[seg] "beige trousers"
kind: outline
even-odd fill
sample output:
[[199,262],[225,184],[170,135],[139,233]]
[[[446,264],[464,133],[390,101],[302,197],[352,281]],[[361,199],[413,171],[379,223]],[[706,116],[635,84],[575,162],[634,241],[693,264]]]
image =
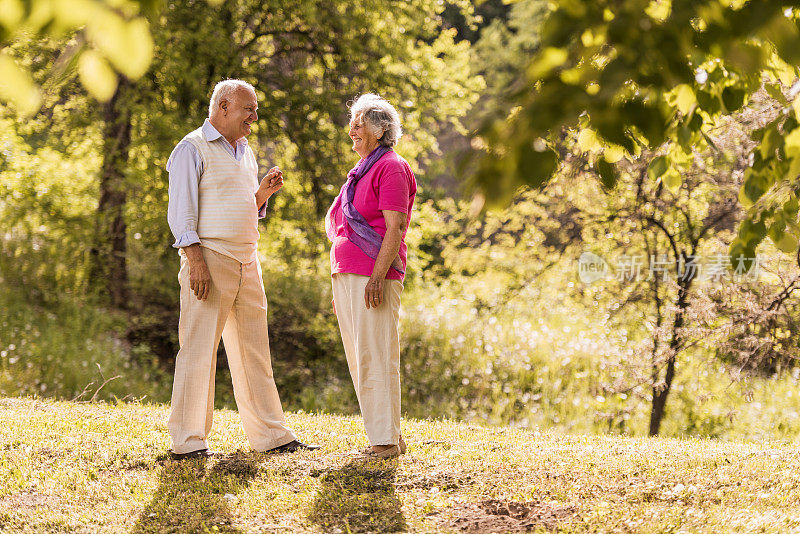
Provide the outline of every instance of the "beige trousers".
[[364,292],[369,277],[354,274],[340,273],[332,276],[333,298],[348,365],[354,385],[369,441],[373,445],[398,445],[400,433],[400,367],[399,322],[400,299],[403,288],[402,282],[395,280],[384,280],[384,300],[378,308],[365,308]]
[[267,306],[259,260],[245,264],[205,248],[201,248],[211,276],[211,287],[207,300],[199,301],[190,288],[188,260],[181,253],[180,288],[179,350],[176,361],[170,415],[168,425],[175,453],[183,453],[208,448],[207,439],[212,426],[214,400],[216,357],[219,341],[223,337],[233,383],[235,400],[239,411],[244,431],[252,448],[257,451],[264,451],[287,443],[296,438],[293,431],[287,427],[273,376],[268,339]]

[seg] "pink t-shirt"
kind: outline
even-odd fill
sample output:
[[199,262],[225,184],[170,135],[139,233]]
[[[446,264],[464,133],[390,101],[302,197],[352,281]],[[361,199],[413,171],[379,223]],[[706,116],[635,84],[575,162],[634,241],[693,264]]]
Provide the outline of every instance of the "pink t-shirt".
[[[410,223],[412,208],[417,188],[414,175],[406,161],[393,151],[386,154],[372,166],[365,176],[360,179],[356,186],[353,205],[364,217],[370,226],[382,236],[386,235],[386,224],[381,210],[391,210],[407,214],[407,228]],[[348,273],[371,276],[375,262],[347,237],[352,231],[346,222],[340,205],[330,212],[335,233],[330,255],[332,274],[341,273]],[[407,260],[407,248],[404,240],[406,233],[404,230],[399,252],[404,272]],[[403,280],[404,275],[389,267],[385,279]]]

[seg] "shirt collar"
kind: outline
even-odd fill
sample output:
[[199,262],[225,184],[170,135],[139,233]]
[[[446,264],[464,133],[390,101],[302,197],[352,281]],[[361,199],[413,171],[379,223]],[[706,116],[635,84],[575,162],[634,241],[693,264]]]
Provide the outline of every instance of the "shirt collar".
[[[222,138],[224,139],[222,135],[212,124],[209,119],[205,119],[202,129],[203,136],[205,137],[206,141],[211,142],[217,139]],[[236,144],[240,146],[247,146],[248,143],[246,138],[242,137],[236,141]]]

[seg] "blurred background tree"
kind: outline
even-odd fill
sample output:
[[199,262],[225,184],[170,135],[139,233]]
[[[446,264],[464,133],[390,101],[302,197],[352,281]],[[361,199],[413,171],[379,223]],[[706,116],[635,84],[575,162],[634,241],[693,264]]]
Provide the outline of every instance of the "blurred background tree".
[[43,101],[42,90],[47,91],[31,77],[30,66],[16,61],[5,51],[6,46],[22,39],[73,37],[68,45],[61,48],[49,74],[49,78],[58,78],[68,70],[76,70],[84,88],[102,103],[113,99],[120,78],[137,79],[147,71],[153,55],[153,42],[145,15],[153,15],[160,4],[160,0],[126,0],[113,2],[102,0],[3,0],[0,11],[0,93],[0,102],[11,103],[21,116],[30,116],[39,110]]
[[[796,87],[786,95],[782,87],[796,82],[800,31],[798,27],[799,3],[770,2],[651,0],[607,1],[558,0],[542,28],[539,49],[517,73],[496,116],[487,120],[473,144],[476,148],[471,183],[492,203],[507,201],[519,186],[539,186],[551,177],[557,166],[557,145],[562,129],[575,127],[584,114],[606,154],[598,161],[605,184],[613,183],[616,175],[612,164],[624,156],[638,156],[643,147],[654,149],[669,139],[690,147],[704,140],[718,118],[737,112],[760,90],[765,90],[781,103],[782,111],[755,133],[754,159],[742,187],[740,199],[749,210],[730,249],[732,259],[754,257],[757,245],[768,235],[790,254],[796,251],[800,228],[784,215],[798,200],[792,184],[798,172],[794,139],[800,137],[795,108]],[[668,158],[659,165],[672,166]],[[672,180],[680,180],[673,171]]]

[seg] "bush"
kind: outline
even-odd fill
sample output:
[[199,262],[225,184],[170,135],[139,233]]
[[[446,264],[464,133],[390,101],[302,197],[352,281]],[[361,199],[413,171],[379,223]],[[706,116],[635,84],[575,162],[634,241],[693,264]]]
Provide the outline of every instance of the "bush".
[[5,288],[0,293],[0,395],[37,395],[71,399],[86,391],[83,398],[91,398],[106,380],[117,377],[106,384],[98,395],[99,399],[147,397],[155,401],[163,402],[169,399],[169,378],[157,365],[155,357],[140,347],[132,347],[124,341],[125,323],[124,317],[69,296],[44,302],[32,302],[28,293],[19,287],[14,287],[0,276],[0,283]]

